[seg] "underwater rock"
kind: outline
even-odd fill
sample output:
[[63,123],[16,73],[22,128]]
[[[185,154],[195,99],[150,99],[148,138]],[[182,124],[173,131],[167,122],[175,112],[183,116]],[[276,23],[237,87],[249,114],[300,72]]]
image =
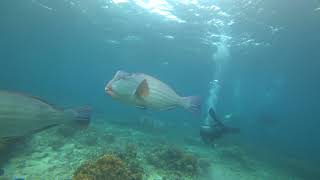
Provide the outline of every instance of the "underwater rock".
[[[40,132],[36,134],[32,135],[32,137],[27,139],[26,144],[27,146],[31,147],[30,150],[35,149],[39,150],[43,147],[50,147],[52,150],[57,151],[66,144],[68,139],[64,137],[57,133],[57,128],[54,127],[45,131]],[[22,150],[25,151],[25,149]]]
[[35,152],[31,155],[33,159],[40,159],[44,158],[48,156],[48,153],[44,152]]
[[21,139],[13,138],[11,139],[0,139],[0,165],[6,161],[7,160],[8,160],[10,152],[11,147]]
[[186,144],[194,146],[199,146],[203,145],[203,142],[199,139],[192,137],[184,137],[183,140]]
[[139,127],[145,130],[162,130],[160,129],[165,128],[165,125],[161,120],[155,119],[149,116],[143,116],[139,118]]
[[209,171],[210,166],[211,168],[211,163],[210,159],[204,158],[199,158],[198,162],[199,170],[203,173],[208,173]]
[[110,134],[105,134],[102,136],[103,142],[104,140],[107,144],[111,144],[115,142],[116,141],[116,137],[114,135]]
[[141,175],[144,171],[144,170],[140,164],[140,163],[138,160],[138,154],[137,147],[135,144],[129,143],[122,149],[120,149],[112,153],[114,154],[118,157],[125,162],[126,162],[128,168],[133,172],[137,173],[141,173]]
[[81,144],[85,145],[86,146],[93,146],[97,144],[99,139],[99,136],[97,132],[93,129],[87,129],[87,130],[79,132],[77,135],[76,141],[77,141]]
[[79,129],[71,127],[64,125],[62,125],[57,128],[57,133],[62,136],[66,138],[67,137],[73,137],[79,130]]
[[125,151],[125,156],[127,160],[135,159],[137,156],[137,147],[133,144],[129,144],[131,143],[127,144]]
[[220,158],[225,159],[231,162],[237,162],[238,166],[244,168],[245,168],[251,171],[254,171],[255,167],[254,163],[253,163],[251,158],[250,158],[248,153],[239,147],[237,146],[228,146],[230,147],[225,147],[222,149],[220,149],[218,153]]
[[95,161],[88,162],[80,166],[75,172],[72,179],[75,180],[142,180],[143,174],[143,170],[140,166],[134,159],[132,152],[129,152],[124,155],[120,156],[114,153],[106,154],[99,158]]
[[48,145],[48,147],[50,147],[54,150],[58,150],[66,144],[65,141],[66,140],[61,138],[55,137],[47,137],[51,139],[47,139]]
[[198,163],[198,159],[197,157],[182,150],[176,147],[164,146],[163,147],[155,149],[149,154],[147,158],[148,162],[158,168],[159,168],[184,174],[191,176],[195,176],[197,174],[199,166]]
[[97,144],[98,140],[98,138],[96,137],[91,136],[87,136],[85,137],[81,140],[81,144],[84,144],[88,146],[93,146]]

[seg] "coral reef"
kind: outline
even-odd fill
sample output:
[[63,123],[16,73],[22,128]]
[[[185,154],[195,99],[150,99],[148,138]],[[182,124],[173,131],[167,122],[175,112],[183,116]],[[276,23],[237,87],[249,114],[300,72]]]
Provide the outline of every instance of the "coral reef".
[[82,165],[76,170],[72,179],[75,180],[142,180],[143,176],[143,170],[139,164],[136,159],[136,152],[134,146],[128,145],[127,149],[123,152],[112,153],[108,153],[102,156],[95,161],[91,161],[86,163]]
[[104,139],[102,140],[108,143],[109,144],[111,144],[115,142],[116,141],[116,137],[114,135],[110,134],[106,134],[108,133],[104,134],[103,135],[101,138]]
[[119,157],[124,161],[125,161],[128,167],[131,171],[133,173],[139,176],[140,173],[141,175],[143,171],[144,171],[141,165],[139,164],[141,164],[137,159],[138,154],[137,151],[137,147],[133,144],[127,144],[127,145],[124,150],[121,150],[113,153],[115,154]]
[[197,174],[198,170],[198,159],[197,157],[182,150],[176,147],[170,146],[162,146],[162,147],[155,149],[149,154],[147,158],[148,162],[158,168],[175,172],[175,173],[184,174],[190,176],[194,176]]
[[[249,179],[291,179],[295,177],[302,179],[316,179],[313,177],[319,177],[319,168],[313,163],[314,168],[301,162],[292,160],[289,163],[286,159],[282,164],[280,159],[272,154],[268,157],[266,152],[255,154],[244,146],[235,145],[228,142],[228,144],[220,144],[213,150],[202,145],[194,146],[187,145],[185,140],[181,138],[177,138],[177,130],[169,131],[165,134],[159,134],[149,133],[129,127],[121,127],[102,120],[98,123],[95,121],[90,128],[68,134],[63,135],[54,128],[35,134],[22,141],[15,142],[11,149],[4,143],[0,143],[0,149],[5,150],[0,153],[0,158],[6,157],[0,166],[0,169],[5,170],[4,174],[0,179],[11,179],[17,175],[30,179],[47,179],[52,176],[56,179],[69,179],[74,175],[73,179],[97,179],[109,180],[118,179],[126,179],[130,178],[138,180],[144,179],[151,180],[197,180],[230,179],[244,180]],[[183,159],[184,155],[192,156],[196,155],[196,157]],[[95,144],[86,143],[87,139],[92,140]],[[97,176],[98,173],[102,174],[105,173],[103,178]],[[99,165],[96,163],[101,158]],[[178,146],[184,149],[173,147]],[[261,154],[264,158],[261,161]],[[300,171],[296,170],[300,167]],[[119,173],[112,177],[115,173]]]

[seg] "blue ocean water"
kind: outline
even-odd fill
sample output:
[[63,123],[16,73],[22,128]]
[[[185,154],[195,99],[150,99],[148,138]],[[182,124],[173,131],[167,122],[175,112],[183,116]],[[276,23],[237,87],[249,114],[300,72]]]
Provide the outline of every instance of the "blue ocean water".
[[[157,119],[171,124],[168,128],[182,130],[175,135],[179,137],[189,135],[199,139],[199,128],[208,117],[207,113],[208,107],[213,107],[226,124],[241,128],[241,133],[229,138],[235,138],[238,144],[244,144],[261,154],[269,152],[276,162],[277,156],[294,158],[312,167],[319,166],[320,136],[319,125],[319,97],[320,83],[319,79],[320,57],[319,45],[320,39],[320,2],[316,0],[301,1],[251,0],[124,0],[27,0],[23,1],[13,0],[1,0],[0,5],[0,89],[23,92],[37,96],[65,108],[86,105],[92,106],[94,117],[113,120],[117,119],[133,123],[144,114],[150,114]],[[117,102],[105,94],[104,87],[119,69],[131,72],[142,72],[156,77],[169,85],[183,96],[196,95],[203,97],[202,110],[199,115],[193,115],[182,109],[170,111],[145,111]],[[319,173],[310,174],[307,179],[319,179]],[[309,172],[306,167],[297,170]],[[212,151],[211,147],[206,147],[208,151]]]

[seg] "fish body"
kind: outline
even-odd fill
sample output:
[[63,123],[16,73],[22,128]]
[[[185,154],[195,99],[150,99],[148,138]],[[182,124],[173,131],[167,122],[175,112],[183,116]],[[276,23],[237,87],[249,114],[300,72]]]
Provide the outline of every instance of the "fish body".
[[0,138],[7,137],[17,137],[22,136],[53,126],[74,121],[75,120],[80,120],[88,122],[90,118],[90,113],[88,109],[74,110],[65,110],[57,108],[42,100],[38,98],[22,94],[5,91],[0,91]]
[[178,106],[181,106],[191,111],[197,111],[200,107],[199,98],[194,96],[188,97],[182,97],[177,94],[173,89],[166,84],[159,80],[149,75],[141,73],[129,73],[122,71],[118,71],[115,75],[113,79],[109,82],[105,88],[106,93],[112,97],[123,102],[142,108],[146,108],[158,110],[165,110],[172,109]]

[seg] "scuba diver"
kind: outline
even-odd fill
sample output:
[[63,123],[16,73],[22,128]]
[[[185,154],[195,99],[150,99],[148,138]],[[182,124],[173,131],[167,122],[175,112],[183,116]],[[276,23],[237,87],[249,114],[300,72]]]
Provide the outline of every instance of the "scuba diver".
[[214,110],[211,107],[209,110],[209,114],[211,118],[208,125],[205,125],[201,126],[200,131],[200,135],[203,141],[207,144],[211,144],[217,139],[221,138],[223,135],[233,133],[239,133],[241,129],[237,128],[229,127],[224,125],[217,117]]

